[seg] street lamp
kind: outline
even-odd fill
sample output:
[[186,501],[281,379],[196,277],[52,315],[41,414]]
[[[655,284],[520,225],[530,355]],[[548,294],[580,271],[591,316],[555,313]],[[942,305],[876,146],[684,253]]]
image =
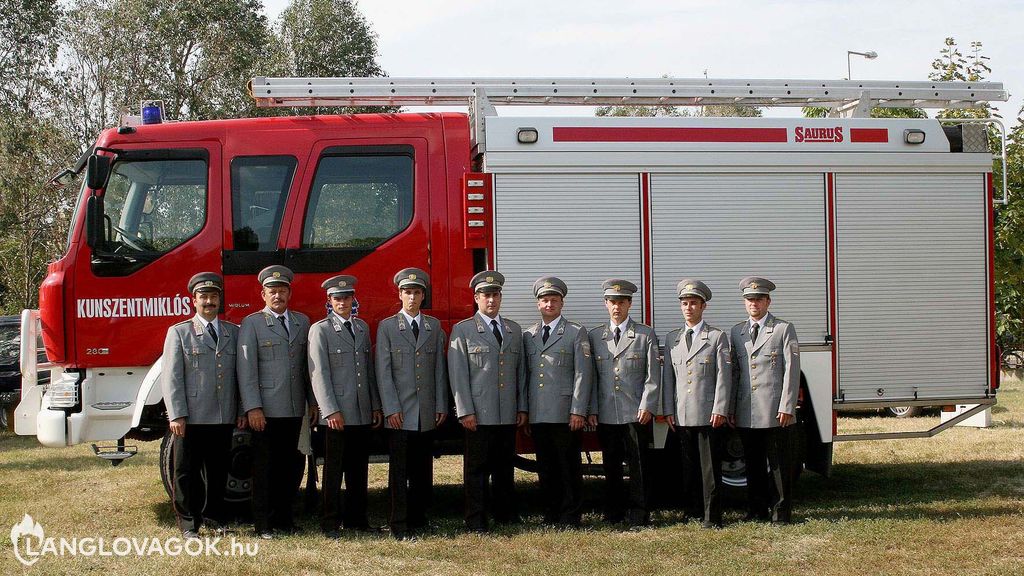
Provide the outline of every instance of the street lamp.
[[848,74],[847,79],[852,81],[851,66],[851,55],[858,55],[863,57],[867,59],[873,59],[877,58],[878,54],[873,51],[862,52],[852,51],[847,51],[848,65]]

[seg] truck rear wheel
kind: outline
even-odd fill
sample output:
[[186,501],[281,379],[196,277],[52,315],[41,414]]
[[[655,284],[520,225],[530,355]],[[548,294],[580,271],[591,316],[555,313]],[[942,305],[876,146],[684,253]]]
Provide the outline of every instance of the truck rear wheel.
[[891,407],[887,408],[888,413],[893,416],[899,418],[907,418],[919,416],[922,412],[922,408],[918,406],[903,406],[901,407]]
[[[245,504],[249,502],[251,495],[252,459],[250,445],[250,434],[245,431],[235,430],[232,439],[232,448],[229,457],[228,473],[225,490],[225,501],[230,504]],[[173,482],[174,470],[171,449],[173,439],[169,429],[161,441],[159,457],[161,480],[168,498],[173,499]],[[203,476],[205,481],[205,470]]]

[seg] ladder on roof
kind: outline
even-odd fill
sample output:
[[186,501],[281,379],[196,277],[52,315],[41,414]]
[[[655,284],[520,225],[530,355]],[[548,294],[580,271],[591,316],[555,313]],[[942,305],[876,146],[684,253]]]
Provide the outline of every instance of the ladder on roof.
[[819,106],[842,110],[877,107],[972,108],[986,102],[1005,101],[1009,98],[1001,82],[971,82],[747,79],[613,78],[401,78],[375,77],[292,78],[256,77],[249,84],[250,93],[260,107],[305,106],[421,106],[471,104],[474,99],[487,101],[482,105],[488,110],[497,105],[657,105],[683,106],[732,105],[765,107],[788,106]]

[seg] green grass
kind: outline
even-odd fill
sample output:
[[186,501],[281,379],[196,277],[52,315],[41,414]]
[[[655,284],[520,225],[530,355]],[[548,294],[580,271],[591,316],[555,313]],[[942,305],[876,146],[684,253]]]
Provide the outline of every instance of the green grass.
[[[95,458],[87,446],[59,449],[42,448],[32,439],[0,434],[0,574],[34,573],[167,574],[184,575],[253,574],[613,574],[617,576],[661,573],[686,575],[749,574],[893,574],[922,575],[945,574],[1024,574],[1024,382],[1004,382],[990,429],[953,428],[931,439],[836,443],[832,479],[805,472],[799,481],[795,513],[803,522],[782,527],[740,522],[740,510],[728,510],[725,530],[704,531],[695,523],[679,524],[677,511],[656,511],[654,528],[637,533],[615,531],[599,523],[600,481],[588,480],[585,487],[588,504],[585,531],[565,532],[538,527],[535,476],[519,474],[520,498],[526,506],[527,523],[482,537],[461,532],[461,458],[445,457],[435,463],[434,532],[414,543],[395,542],[384,536],[347,536],[332,542],[317,536],[314,517],[302,518],[306,533],[261,544],[256,558],[44,558],[28,570],[15,561],[7,529],[28,512],[45,528],[48,537],[104,536],[108,541],[120,536],[169,538],[177,535],[171,508],[161,486],[157,467],[158,443],[141,443],[139,455],[114,469]],[[900,420],[867,415],[840,418],[840,433],[928,428],[937,422],[937,416]],[[386,523],[386,465],[371,465],[371,522]],[[236,537],[245,542],[255,542],[247,528],[240,526]]]

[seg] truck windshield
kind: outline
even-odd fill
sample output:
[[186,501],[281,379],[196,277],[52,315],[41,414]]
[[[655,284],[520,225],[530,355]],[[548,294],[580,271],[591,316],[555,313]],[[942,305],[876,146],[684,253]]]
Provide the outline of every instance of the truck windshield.
[[114,163],[104,196],[103,249],[97,251],[150,260],[177,247],[198,233],[206,222],[207,196],[207,166],[203,159],[171,159],[167,160],[127,160]]

